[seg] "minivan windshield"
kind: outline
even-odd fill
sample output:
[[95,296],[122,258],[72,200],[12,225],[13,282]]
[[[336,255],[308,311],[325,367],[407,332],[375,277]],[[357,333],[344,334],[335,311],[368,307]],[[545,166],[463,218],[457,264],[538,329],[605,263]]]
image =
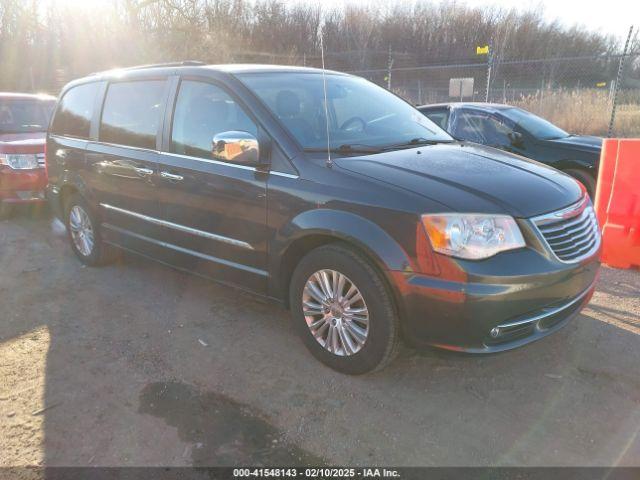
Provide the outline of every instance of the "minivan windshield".
[[23,98],[0,98],[0,133],[19,133],[42,132],[46,131],[48,126],[49,120],[55,106],[55,100],[46,100]]
[[[322,151],[328,148],[345,152],[372,153],[385,149],[395,149],[426,143],[447,142],[454,141],[447,133],[410,105],[386,90],[362,78],[336,74],[325,74],[328,121],[327,129],[323,75],[319,73],[246,73],[238,75],[239,79],[261,99],[306,151]],[[329,144],[327,140],[327,130],[329,135]]]
[[547,140],[563,138],[570,135],[563,130],[548,121],[541,118],[530,112],[517,108],[509,108],[500,111],[503,115],[514,122],[534,137],[541,140]]

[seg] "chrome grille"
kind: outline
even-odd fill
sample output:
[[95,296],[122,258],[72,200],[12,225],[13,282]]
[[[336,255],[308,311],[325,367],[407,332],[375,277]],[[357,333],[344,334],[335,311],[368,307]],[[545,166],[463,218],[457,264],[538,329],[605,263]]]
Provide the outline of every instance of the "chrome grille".
[[551,251],[555,254],[558,259],[564,262],[571,263],[577,262],[595,253],[600,244],[600,235],[596,218],[591,202],[586,198],[568,208],[532,219],[534,224],[543,237]]
[[44,168],[45,166],[45,154],[43,153],[39,153],[35,156],[37,157],[38,166]]

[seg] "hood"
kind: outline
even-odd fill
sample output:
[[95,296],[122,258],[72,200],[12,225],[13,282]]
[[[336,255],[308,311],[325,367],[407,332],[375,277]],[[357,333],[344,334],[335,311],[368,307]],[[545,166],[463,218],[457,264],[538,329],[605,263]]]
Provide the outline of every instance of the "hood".
[[599,153],[601,149],[603,139],[600,137],[576,135],[568,135],[570,136],[558,139],[546,140],[544,142],[566,148],[574,149],[582,151],[597,152]]
[[46,137],[46,132],[13,133],[4,133],[0,132],[0,144],[9,144],[18,146],[21,145],[44,145]]
[[43,152],[46,139],[46,132],[32,132],[28,133],[0,133],[0,152],[11,153],[38,153]]
[[445,205],[455,212],[482,213],[501,213],[523,218],[534,216],[563,208],[579,200],[582,195],[582,189],[575,180],[559,171],[530,160],[491,148],[473,144],[455,143],[436,145],[358,157],[336,158],[335,163],[341,168],[370,177],[408,190]]

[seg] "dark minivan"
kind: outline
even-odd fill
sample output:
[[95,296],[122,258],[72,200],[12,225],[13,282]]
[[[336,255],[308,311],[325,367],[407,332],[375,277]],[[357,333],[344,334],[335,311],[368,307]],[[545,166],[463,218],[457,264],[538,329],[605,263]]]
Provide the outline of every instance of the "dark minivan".
[[336,370],[357,375],[383,366],[394,356],[399,339],[465,352],[499,352],[534,341],[563,327],[590,299],[599,268],[600,235],[590,200],[576,180],[556,170],[492,148],[456,141],[405,101],[362,78],[309,68],[246,65],[210,66],[186,63],[135,68],[96,74],[68,84],[60,96],[47,141],[50,202],[66,224],[73,252],[88,266],[107,262],[116,247],[279,301],[291,310],[296,330],[314,356]]

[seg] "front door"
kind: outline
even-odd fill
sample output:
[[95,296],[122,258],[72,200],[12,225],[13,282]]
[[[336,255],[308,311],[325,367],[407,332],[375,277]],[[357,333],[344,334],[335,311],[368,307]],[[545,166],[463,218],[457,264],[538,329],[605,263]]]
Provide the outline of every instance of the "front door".
[[228,92],[219,85],[197,80],[182,80],[178,88],[172,122],[169,151],[160,155],[158,193],[161,215],[165,222],[165,242],[173,253],[175,263],[201,274],[262,293],[266,292],[267,280],[266,173],[258,171],[253,165],[215,160],[212,155],[212,139],[217,134],[229,131],[243,131],[258,137],[258,125]]

